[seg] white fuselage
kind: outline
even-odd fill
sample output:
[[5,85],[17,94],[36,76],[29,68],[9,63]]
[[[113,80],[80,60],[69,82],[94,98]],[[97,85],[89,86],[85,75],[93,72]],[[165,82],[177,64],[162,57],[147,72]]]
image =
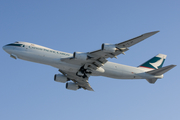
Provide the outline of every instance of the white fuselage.
[[[66,72],[70,72],[75,73],[79,70],[82,65],[78,64],[74,64],[68,63],[61,61],[62,58],[68,58],[73,56],[73,54],[68,53],[55,50],[49,48],[34,44],[25,42],[18,42],[24,45],[20,46],[7,46],[9,45],[3,46],[3,49],[12,56],[21,59],[33,62],[49,65],[59,69]],[[160,76],[154,76],[146,73],[147,70],[140,69],[136,67],[133,67],[115,63],[111,62],[106,62],[102,67],[104,70],[104,72],[93,71],[92,74],[94,76],[103,76],[118,79],[145,79],[160,78],[164,77],[162,75]]]

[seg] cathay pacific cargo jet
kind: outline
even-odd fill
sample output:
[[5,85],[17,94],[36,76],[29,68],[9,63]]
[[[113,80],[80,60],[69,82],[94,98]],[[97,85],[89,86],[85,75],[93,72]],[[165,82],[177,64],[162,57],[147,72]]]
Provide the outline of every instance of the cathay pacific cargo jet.
[[157,79],[163,78],[163,74],[171,69],[177,65],[170,65],[162,68],[164,62],[167,56],[163,54],[159,54],[154,57],[141,65],[137,67],[133,67],[116,63],[110,62],[106,59],[111,58],[117,58],[118,55],[123,54],[132,46],[153,35],[159,31],[146,33],[134,38],[120,43],[115,44],[103,43],[101,49],[94,51],[85,53],[81,52],[75,52],[72,54],[60,51],[55,50],[45,47],[31,43],[25,42],[17,42],[5,45],[3,48],[12,58],[17,59],[17,58],[29,61],[43,64],[52,66],[59,69],[60,74],[54,74],[54,80],[58,82],[66,83],[66,88],[70,90],[76,90],[80,88],[87,90],[93,91],[93,90],[88,81],[90,76],[103,76],[111,78],[120,79],[146,79],[150,83],[155,83]]

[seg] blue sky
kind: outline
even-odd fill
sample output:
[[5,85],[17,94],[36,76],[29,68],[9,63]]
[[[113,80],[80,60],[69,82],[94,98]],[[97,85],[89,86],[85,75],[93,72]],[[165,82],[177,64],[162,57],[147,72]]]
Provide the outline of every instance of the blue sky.
[[[66,1],[44,0],[40,1],[34,0],[29,1],[19,0],[0,0],[0,46],[17,41],[24,41],[38,44],[58,50],[73,53],[74,51],[87,52],[99,49],[102,43],[118,43],[132,38],[147,32],[160,30],[160,32],[144,41],[130,48],[125,55],[118,56],[118,59],[109,59],[110,61],[133,66],[137,66],[159,53],[168,54],[164,65],[174,64],[178,65],[180,58],[179,52],[180,50],[179,46],[180,18],[180,9],[178,0],[165,1],[155,0],[148,1],[140,0],[118,1],[120,0],[99,0],[95,1],[91,0],[72,0]],[[52,67],[20,60],[14,60],[6,53],[1,48],[0,52],[1,56],[0,68],[1,72],[0,81],[0,119],[5,120],[41,120],[39,119],[47,120],[51,119],[56,120],[62,119],[71,120],[81,119],[92,120],[97,120],[101,119],[106,120],[112,119],[113,120],[121,119],[130,120],[134,119],[143,120],[169,120],[180,119],[180,105],[179,86],[180,83],[178,74],[180,70],[178,66],[165,74],[163,79],[157,81],[154,85],[150,84],[145,80],[119,80],[102,77],[91,77],[89,81],[95,92],[85,91],[86,90],[71,91],[65,89],[65,84],[54,82],[53,75],[59,73],[57,69]]]

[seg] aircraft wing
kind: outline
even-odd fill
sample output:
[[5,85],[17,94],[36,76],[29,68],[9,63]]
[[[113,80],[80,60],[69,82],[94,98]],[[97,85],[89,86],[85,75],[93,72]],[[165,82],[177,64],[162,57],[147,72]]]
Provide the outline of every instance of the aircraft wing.
[[67,73],[59,69],[59,73],[60,72],[69,79],[73,81],[73,82],[77,84],[82,88],[86,90],[93,91],[94,91],[90,85],[88,81],[88,77],[82,78],[84,77],[77,76],[76,73],[67,72]]
[[[124,54],[125,54],[124,52],[130,49],[128,49],[128,48],[138,43],[151,36],[155,34],[160,31],[153,31],[155,32],[151,32],[143,34],[139,36],[123,42],[115,44],[108,44],[106,43],[102,45],[102,49],[100,49],[95,51],[84,53],[77,53],[80,58],[80,59],[75,56],[69,58],[63,58],[60,60],[68,63],[76,64],[81,65],[83,65],[89,63],[89,64],[92,63],[96,64],[96,66],[102,66],[99,64],[103,64],[107,62],[106,58],[115,58],[113,57],[117,58],[117,55]],[[104,49],[103,48],[105,49],[106,46],[107,50],[102,50]],[[88,57],[86,58],[84,59],[86,60],[81,60],[85,58],[84,57]],[[73,54],[75,55],[75,53]]]
[[120,43],[114,44],[115,47],[119,49],[120,50],[117,50],[113,53],[109,53],[105,52],[101,49],[91,52],[89,53],[92,55],[100,57],[109,58],[109,57],[111,58],[115,57],[120,54],[122,53],[123,55],[125,51],[129,50],[128,48],[138,43],[151,36],[157,33],[158,32],[160,31],[153,31],[155,32],[151,32],[143,34],[139,36],[126,41]]
[[94,91],[90,85],[88,81],[88,77],[85,78],[81,77],[75,75],[77,74],[69,74],[66,76],[72,80],[72,81],[76,83],[82,88],[86,90],[93,91]]
[[89,90],[93,90],[89,84],[88,81],[89,76],[90,76],[93,71],[102,71],[104,70],[100,67],[102,66],[107,62],[107,58],[113,58],[120,54],[124,54],[125,51],[129,50],[128,48],[138,43],[151,36],[155,34],[160,31],[153,31],[155,32],[151,32],[143,34],[139,36],[123,42],[115,44],[108,44],[106,43],[102,44],[102,48],[98,50],[91,52],[86,53],[76,52],[74,53],[73,57],[67,58],[62,58],[61,61],[73,64],[79,65],[81,66],[78,72],[73,75],[69,75],[69,78],[79,85],[85,89]]

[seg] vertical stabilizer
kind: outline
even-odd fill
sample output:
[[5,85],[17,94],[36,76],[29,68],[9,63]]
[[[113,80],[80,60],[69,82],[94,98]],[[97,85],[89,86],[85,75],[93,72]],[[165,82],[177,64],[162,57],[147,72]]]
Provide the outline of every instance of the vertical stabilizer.
[[161,54],[159,54],[157,55],[146,62],[139,66],[139,68],[145,68],[153,70],[151,69],[157,69],[162,68],[164,62],[167,56],[168,55]]

